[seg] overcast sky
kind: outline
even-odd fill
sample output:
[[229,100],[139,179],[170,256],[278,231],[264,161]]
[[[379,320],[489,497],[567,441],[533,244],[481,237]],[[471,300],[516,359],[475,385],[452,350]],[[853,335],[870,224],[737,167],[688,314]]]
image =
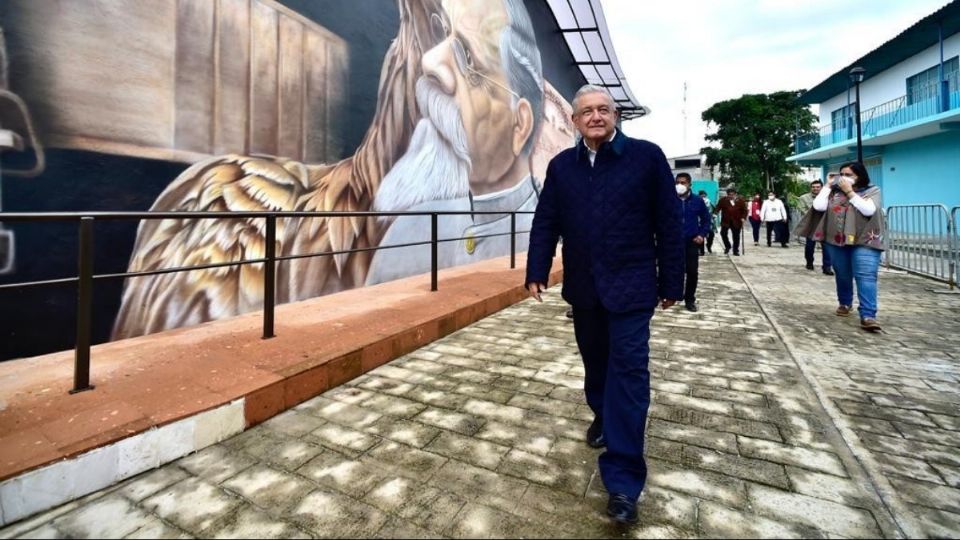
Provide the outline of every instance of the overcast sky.
[[[703,146],[706,128],[699,115],[713,103],[747,94],[810,88],[949,2],[945,0],[708,0],[601,0],[614,46],[630,87],[639,101],[653,111],[650,116],[625,123],[624,131],[629,135],[650,140],[661,146],[669,157],[695,153]],[[683,82],[687,82],[687,130],[684,138],[683,103]]]

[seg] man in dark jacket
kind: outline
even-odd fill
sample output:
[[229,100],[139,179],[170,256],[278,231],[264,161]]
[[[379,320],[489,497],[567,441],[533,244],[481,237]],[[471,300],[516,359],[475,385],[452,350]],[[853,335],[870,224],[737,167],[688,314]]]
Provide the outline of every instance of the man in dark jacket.
[[549,164],[530,234],[526,286],[537,301],[546,284],[559,236],[563,237],[562,253],[564,269],[563,298],[573,306],[575,335],[585,368],[585,395],[596,419],[587,431],[587,444],[608,447],[599,459],[600,474],[610,496],[606,512],[617,522],[632,522],[637,520],[636,503],[645,484],[644,429],[650,398],[649,350],[650,320],[658,303],[665,310],[682,297],[682,268],[681,207],[675,191],[671,170],[660,148],[649,142],[631,139],[616,130],[616,105],[604,88],[588,85],[576,92],[573,119],[584,139],[556,156]]
[[684,299],[686,309],[691,312],[699,311],[696,302],[696,291],[698,283],[698,276],[699,258],[705,239],[709,235],[711,227],[711,215],[706,205],[699,196],[693,196],[691,190],[692,179],[688,173],[679,173],[676,178],[676,191],[681,200],[683,221],[682,226],[682,239],[685,246],[685,276]]
[[740,241],[742,226],[748,214],[746,205],[742,199],[738,197],[736,190],[731,185],[727,190],[727,196],[719,201],[714,209],[714,213],[720,213],[721,219],[721,238],[724,245],[724,253],[729,254],[731,247],[731,242],[728,236],[728,231],[733,233],[733,253],[736,257],[740,255]]

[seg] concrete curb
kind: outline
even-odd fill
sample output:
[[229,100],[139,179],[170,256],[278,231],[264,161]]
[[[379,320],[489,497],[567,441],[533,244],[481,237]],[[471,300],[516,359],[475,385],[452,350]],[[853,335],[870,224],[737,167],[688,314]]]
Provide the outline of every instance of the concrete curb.
[[755,290],[736,262],[731,257],[731,263],[760,309],[783,343],[789,355],[800,369],[801,373],[814,392],[821,406],[835,427],[850,454],[841,457],[846,463],[852,456],[855,466],[853,470],[861,472],[864,479],[877,497],[880,507],[889,519],[889,523],[882,523],[878,519],[878,524],[885,535],[895,538],[925,538],[926,536],[916,517],[897,497],[893,488],[881,472],[878,464],[860,442],[857,436],[836,407],[830,400],[823,388],[811,373],[811,368],[796,351],[790,339],[766,309]]

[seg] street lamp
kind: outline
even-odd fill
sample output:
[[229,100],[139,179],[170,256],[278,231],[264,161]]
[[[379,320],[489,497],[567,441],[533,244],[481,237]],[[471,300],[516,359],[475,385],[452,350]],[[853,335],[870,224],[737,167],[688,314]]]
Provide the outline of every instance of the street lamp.
[[850,80],[855,84],[855,114],[857,133],[857,162],[863,163],[861,125],[860,92],[860,84],[864,79],[866,71],[861,67],[853,67],[849,73]]

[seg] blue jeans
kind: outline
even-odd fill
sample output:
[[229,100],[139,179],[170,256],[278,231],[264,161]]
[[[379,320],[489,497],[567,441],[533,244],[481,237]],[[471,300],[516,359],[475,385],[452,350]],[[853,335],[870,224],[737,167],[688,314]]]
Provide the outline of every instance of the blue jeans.
[[859,311],[861,319],[868,318],[876,318],[878,307],[878,271],[881,258],[881,251],[873,248],[862,246],[848,246],[840,247],[824,243],[824,247],[828,253],[834,269],[838,301],[840,305],[852,306],[853,296],[853,282],[856,281],[859,304]]
[[650,322],[654,310],[641,310],[624,313],[612,313],[599,306],[593,310],[574,307],[574,330],[585,368],[585,390],[587,403],[598,418],[602,418],[603,433],[607,443],[606,451],[599,457],[599,471],[608,493],[625,495],[633,501],[637,500],[645,485],[647,470],[644,454],[644,432],[650,400],[649,346]]

